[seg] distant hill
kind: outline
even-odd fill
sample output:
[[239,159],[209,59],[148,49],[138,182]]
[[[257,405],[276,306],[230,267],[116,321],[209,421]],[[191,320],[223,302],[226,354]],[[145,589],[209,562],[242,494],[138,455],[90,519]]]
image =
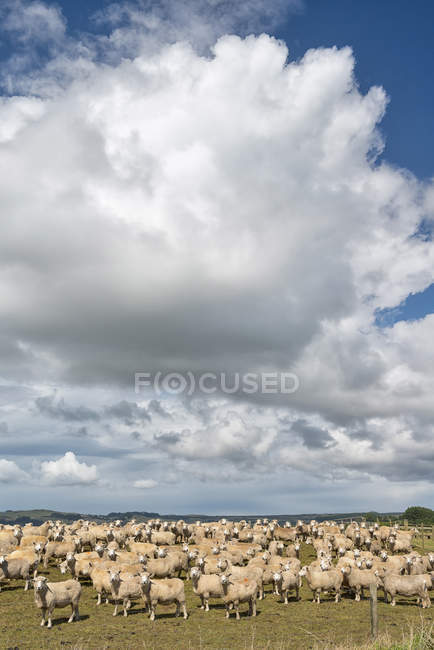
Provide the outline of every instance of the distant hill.
[[[139,522],[152,518],[157,518],[168,520],[182,519],[188,522],[203,521],[215,521],[224,517],[229,521],[242,520],[253,521],[259,518],[275,519],[282,523],[288,520],[294,523],[298,520],[307,521],[314,519],[320,522],[330,519],[338,520],[351,518],[360,519],[366,515],[361,512],[339,513],[270,514],[241,515],[226,516],[228,515],[172,514],[163,515],[156,512],[137,511],[119,512],[111,512],[106,515],[96,514],[71,513],[46,509],[34,509],[32,510],[7,510],[0,513],[0,523],[13,524],[18,523],[22,525],[28,523],[39,525],[48,520],[61,520],[68,523],[81,518],[98,522],[120,520],[124,522],[134,518]],[[403,513],[376,513],[381,520],[398,519]]]

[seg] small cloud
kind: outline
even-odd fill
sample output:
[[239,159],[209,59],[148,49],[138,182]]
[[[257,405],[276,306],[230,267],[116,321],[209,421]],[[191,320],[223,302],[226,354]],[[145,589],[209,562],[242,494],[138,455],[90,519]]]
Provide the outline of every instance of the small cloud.
[[172,417],[170,413],[166,410],[164,408],[159,400],[153,399],[149,402],[148,406],[148,410],[151,412],[164,418],[170,418]]
[[88,485],[96,483],[99,477],[96,465],[88,465],[85,463],[80,463],[72,451],[67,451],[63,457],[55,461],[45,461],[41,463],[41,474],[43,482],[52,485]]
[[0,16],[3,20],[1,29],[14,35],[15,39],[22,43],[40,41],[38,42],[58,41],[64,36],[66,27],[64,18],[61,12],[57,7],[48,5],[42,1],[34,0],[31,2],[25,2],[22,0],[6,0],[0,12]]
[[136,422],[146,420],[150,422],[151,418],[146,408],[141,406],[135,402],[130,402],[126,400],[123,400],[105,409],[105,413],[110,417],[123,421],[125,425],[131,426]]
[[15,462],[4,459],[0,459],[0,482],[5,483],[10,483],[19,482],[25,480],[29,478],[26,472],[23,471]]
[[99,414],[85,406],[80,405],[76,407],[68,405],[63,398],[56,401],[55,395],[50,395],[37,398],[35,403],[40,413],[56,419],[60,419],[69,422],[94,421],[98,421],[100,418]]
[[152,479],[147,479],[149,480],[136,480],[133,484],[135,488],[142,489],[150,489],[154,488],[158,485],[157,481],[156,481]]

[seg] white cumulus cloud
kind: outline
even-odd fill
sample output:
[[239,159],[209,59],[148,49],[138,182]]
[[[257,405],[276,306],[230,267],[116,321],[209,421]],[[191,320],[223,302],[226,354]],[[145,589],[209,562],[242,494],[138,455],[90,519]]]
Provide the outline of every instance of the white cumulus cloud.
[[15,483],[19,482],[24,481],[29,478],[26,472],[23,471],[15,462],[4,459],[0,459],[0,483]]
[[53,485],[89,485],[98,482],[98,473],[96,465],[88,465],[85,463],[80,463],[73,452],[67,451],[63,457],[53,461],[43,461],[41,464],[41,479],[48,484]]

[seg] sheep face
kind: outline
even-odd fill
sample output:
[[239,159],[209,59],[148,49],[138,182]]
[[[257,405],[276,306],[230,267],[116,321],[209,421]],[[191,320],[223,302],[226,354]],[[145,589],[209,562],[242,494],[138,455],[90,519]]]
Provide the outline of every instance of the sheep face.
[[276,584],[277,583],[282,581],[282,577],[281,573],[277,572],[273,574],[273,580]]
[[37,576],[35,579],[34,585],[35,591],[40,592],[45,591],[47,588],[47,577],[43,576]]
[[110,583],[114,584],[120,582],[120,570],[115,571],[111,569],[109,571],[108,569],[109,579]]

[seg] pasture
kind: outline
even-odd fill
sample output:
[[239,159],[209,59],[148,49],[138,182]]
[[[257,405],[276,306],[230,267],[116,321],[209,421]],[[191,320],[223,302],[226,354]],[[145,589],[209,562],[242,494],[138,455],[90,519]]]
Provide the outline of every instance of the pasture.
[[[90,582],[82,580],[83,592],[80,604],[81,621],[68,624],[69,609],[55,609],[52,630],[40,627],[40,612],[34,605],[33,589],[24,593],[22,582],[12,581],[3,587],[0,597],[0,648],[25,650],[37,648],[106,649],[206,649],[260,649],[279,650],[306,648],[336,647],[340,644],[359,645],[369,640],[370,603],[368,597],[357,604],[347,592],[343,594],[341,602],[336,604],[332,595],[323,595],[320,605],[312,604],[312,596],[304,580],[299,603],[292,596],[288,605],[280,604],[268,585],[265,598],[258,602],[257,618],[246,617],[246,606],[241,606],[241,620],[225,620],[223,604],[217,600],[211,601],[211,611],[207,613],[199,608],[199,599],[192,591],[191,581],[186,582],[186,592],[189,617],[187,621],[174,617],[174,607],[158,606],[156,622],[150,622],[141,602],[137,601],[125,619],[121,614],[113,618],[113,604],[96,605],[96,595]],[[398,598],[396,607],[385,604],[380,595],[378,605],[380,633],[397,642],[401,641],[411,627],[432,626],[434,608],[423,610],[417,606],[414,599],[408,600]],[[39,571],[54,581],[63,579],[55,563],[51,561],[48,569]],[[315,558],[312,546],[303,543],[301,551],[302,564],[310,562]],[[425,550],[434,550],[433,539],[425,543]],[[415,550],[421,550],[416,539]]]

